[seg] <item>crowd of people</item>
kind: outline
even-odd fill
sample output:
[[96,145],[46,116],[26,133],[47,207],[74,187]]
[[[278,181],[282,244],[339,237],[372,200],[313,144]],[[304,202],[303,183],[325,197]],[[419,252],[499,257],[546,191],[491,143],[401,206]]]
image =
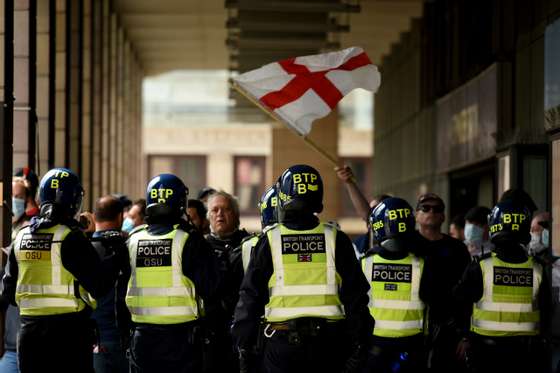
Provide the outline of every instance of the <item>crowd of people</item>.
[[261,231],[250,233],[240,227],[239,206],[234,195],[206,187],[190,200],[188,187],[174,174],[161,174],[148,181],[145,198],[133,201],[120,193],[98,197],[91,212],[81,212],[83,191],[78,174],[63,168],[50,169],[41,179],[29,168],[15,170],[12,185],[12,243],[7,249],[0,301],[4,342],[0,347],[0,373],[49,371],[64,372],[347,372],[559,372],[560,348],[559,294],[560,268],[550,250],[551,216],[539,211],[530,196],[522,190],[507,190],[492,208],[477,206],[451,221],[449,234],[444,233],[445,203],[436,193],[421,194],[413,206],[398,196],[380,195],[368,201],[355,183],[350,167],[335,169],[356,210],[365,222],[364,234],[353,241],[333,222],[321,222],[318,217],[323,209],[323,183],[320,173],[309,165],[295,165],[286,169],[260,199]]

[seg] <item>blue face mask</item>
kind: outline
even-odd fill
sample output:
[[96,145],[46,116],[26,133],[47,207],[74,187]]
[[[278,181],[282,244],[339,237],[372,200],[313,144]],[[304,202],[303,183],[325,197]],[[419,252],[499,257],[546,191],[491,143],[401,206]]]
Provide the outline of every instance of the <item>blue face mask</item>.
[[466,223],[465,226],[464,230],[465,240],[467,243],[476,244],[481,244],[483,241],[483,235],[484,231],[483,228],[471,223]]
[[543,229],[541,237],[541,241],[545,247],[549,248],[550,241],[549,230],[547,229]]
[[121,230],[125,232],[131,232],[134,228],[135,226],[133,220],[127,217],[123,222],[122,225]]
[[25,213],[25,200],[23,199],[17,198],[13,198],[12,201],[12,212],[14,216],[14,219],[17,220]]

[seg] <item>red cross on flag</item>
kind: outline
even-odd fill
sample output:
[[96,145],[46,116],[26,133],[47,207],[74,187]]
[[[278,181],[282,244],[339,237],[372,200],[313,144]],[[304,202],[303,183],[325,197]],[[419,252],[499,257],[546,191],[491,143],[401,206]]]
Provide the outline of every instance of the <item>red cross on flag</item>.
[[367,55],[362,48],[352,47],[339,51],[315,55],[292,58],[268,64],[259,68],[240,75],[233,79],[234,83],[243,93],[256,100],[262,106],[273,113],[301,135],[305,136],[309,134],[313,121],[326,116],[344,96],[354,89],[361,88],[374,92],[378,89],[380,82],[380,75],[376,66],[372,64]]

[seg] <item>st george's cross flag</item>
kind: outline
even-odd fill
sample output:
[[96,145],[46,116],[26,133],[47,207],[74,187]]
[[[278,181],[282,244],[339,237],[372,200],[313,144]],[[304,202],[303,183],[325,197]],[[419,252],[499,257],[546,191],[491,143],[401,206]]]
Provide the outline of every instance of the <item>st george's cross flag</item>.
[[233,78],[236,88],[255,100],[263,107],[272,112],[303,137],[309,134],[313,121],[326,116],[346,94],[357,88],[362,88],[372,92],[376,91],[380,84],[380,75],[376,66],[372,64],[369,58],[362,48],[352,47],[339,51],[293,58],[271,63]]

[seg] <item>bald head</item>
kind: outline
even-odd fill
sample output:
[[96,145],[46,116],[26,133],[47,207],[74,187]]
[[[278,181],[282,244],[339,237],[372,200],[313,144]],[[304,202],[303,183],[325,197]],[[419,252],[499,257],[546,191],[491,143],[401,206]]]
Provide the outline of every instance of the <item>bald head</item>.
[[95,205],[94,214],[96,222],[103,223],[114,223],[114,225],[120,227],[122,218],[123,206],[120,200],[114,196],[110,195],[101,197],[97,200]]

